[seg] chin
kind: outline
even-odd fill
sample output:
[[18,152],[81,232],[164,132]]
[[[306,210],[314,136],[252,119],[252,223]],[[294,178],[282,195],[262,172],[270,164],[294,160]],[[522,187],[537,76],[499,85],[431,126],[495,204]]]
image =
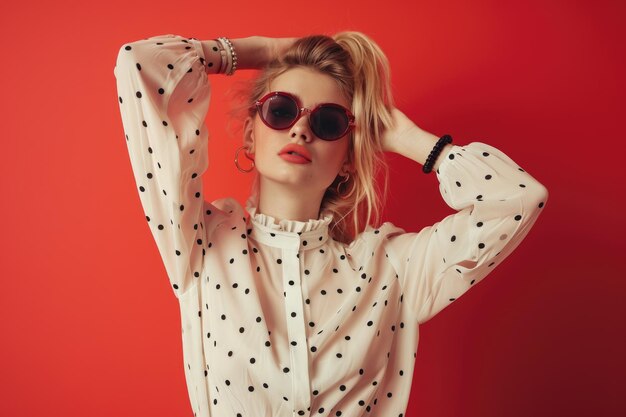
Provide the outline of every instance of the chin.
[[272,183],[273,186],[291,187],[296,188],[303,193],[308,193],[314,191],[318,187],[310,182],[310,175],[300,175],[296,174],[291,170],[281,170],[281,172],[274,172],[268,175],[264,174],[259,171],[259,174],[261,183]]

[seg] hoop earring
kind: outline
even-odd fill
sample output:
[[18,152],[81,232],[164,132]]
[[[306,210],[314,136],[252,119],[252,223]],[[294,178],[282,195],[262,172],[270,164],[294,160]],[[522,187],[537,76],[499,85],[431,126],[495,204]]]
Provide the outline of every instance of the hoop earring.
[[234,159],[236,167],[242,172],[246,173],[251,172],[254,168],[255,166],[254,159],[250,158],[246,151],[244,154],[248,159],[252,161],[252,166],[249,170],[245,170],[240,167],[238,161],[239,152],[243,149],[248,149],[244,147],[246,146],[240,146],[236,151],[235,155],[235,159]]
[[347,173],[343,180],[338,183],[336,189],[337,194],[340,198],[345,199],[347,198],[347,195],[352,194],[350,193],[345,196],[340,193],[339,189],[341,185],[347,183],[350,177],[350,175],[351,174]]

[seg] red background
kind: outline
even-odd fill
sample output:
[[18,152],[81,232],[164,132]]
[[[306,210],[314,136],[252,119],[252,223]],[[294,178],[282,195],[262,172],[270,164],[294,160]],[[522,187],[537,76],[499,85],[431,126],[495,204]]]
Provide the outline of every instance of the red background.
[[[258,35],[278,37],[359,29],[372,37],[389,56],[396,103],[419,126],[435,134],[450,133],[458,144],[481,140],[502,150],[548,188],[551,196],[534,228],[515,252],[482,283],[422,327],[410,402],[405,416],[617,416],[626,413],[624,267],[620,261],[624,246],[624,21],[626,17],[624,1],[401,1],[325,0],[312,2],[212,1],[149,1],[74,2],[7,2],[0,6],[0,30],[3,38],[1,74],[3,149],[0,154],[1,268],[0,416],[192,416],[184,376],[178,306],[142,213],[125,144],[113,74],[117,52],[124,43],[159,34],[172,33],[202,39]],[[209,168],[204,177],[206,199],[231,195],[244,203],[252,175],[239,173],[232,162],[242,137],[225,129],[230,102],[226,90],[253,73],[241,71],[234,77],[212,76],[213,92],[207,123],[211,132]],[[420,164],[390,153],[392,188],[384,219],[415,232],[453,212],[439,196],[435,175],[423,176]]]

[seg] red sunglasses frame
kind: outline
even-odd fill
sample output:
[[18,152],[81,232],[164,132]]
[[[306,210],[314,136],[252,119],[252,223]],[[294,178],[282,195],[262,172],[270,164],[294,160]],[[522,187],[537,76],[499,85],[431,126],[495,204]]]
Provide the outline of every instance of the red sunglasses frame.
[[[329,106],[338,108],[344,111],[348,117],[348,125],[345,131],[339,137],[332,139],[326,139],[320,138],[320,140],[333,141],[340,139],[350,132],[355,127],[355,117],[349,109],[337,103],[320,103],[312,109],[302,107],[301,103],[297,96],[287,92],[279,91],[274,91],[267,94],[255,102],[251,109],[256,108],[260,118],[265,125],[275,130],[284,130],[291,127],[302,117],[304,113],[313,113],[321,107],[327,107]],[[269,98],[280,95],[289,97],[295,101],[298,109],[298,115],[289,125],[283,128],[277,128],[268,124],[262,116],[261,107]],[[309,117],[309,125],[313,133],[315,133],[312,125],[311,124],[311,120]]]

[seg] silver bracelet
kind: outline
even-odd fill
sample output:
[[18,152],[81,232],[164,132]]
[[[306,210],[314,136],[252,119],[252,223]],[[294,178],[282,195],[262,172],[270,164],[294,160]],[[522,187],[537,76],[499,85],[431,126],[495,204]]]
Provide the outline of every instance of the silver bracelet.
[[227,54],[228,58],[228,64],[224,71],[227,76],[232,76],[235,72],[237,68],[237,56],[234,47],[229,39],[225,37],[221,37],[217,39],[221,44],[224,49],[228,48],[230,54]]

